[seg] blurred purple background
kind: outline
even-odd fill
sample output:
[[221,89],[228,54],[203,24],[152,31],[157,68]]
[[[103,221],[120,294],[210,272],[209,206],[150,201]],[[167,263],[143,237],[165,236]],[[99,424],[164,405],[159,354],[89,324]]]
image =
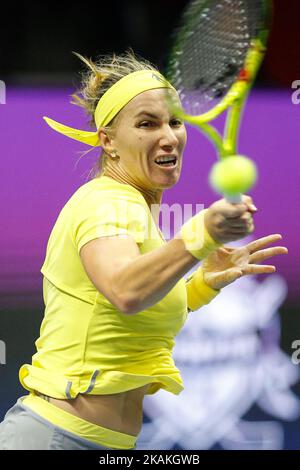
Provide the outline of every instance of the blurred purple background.
[[[36,296],[40,296],[41,282],[40,268],[44,258],[47,241],[52,227],[62,207],[77,188],[86,182],[88,173],[100,150],[94,149],[78,162],[81,152],[89,148],[83,144],[66,138],[50,129],[41,117],[45,115],[75,127],[88,129],[83,110],[68,103],[72,89],[29,89],[8,87],[5,105],[0,105],[0,125],[2,138],[1,179],[1,199],[2,229],[0,233],[1,252],[0,273],[1,297],[6,307],[17,302],[34,302]],[[298,297],[298,280],[300,273],[300,246],[298,242],[300,224],[299,215],[299,198],[300,164],[297,154],[300,147],[300,107],[291,103],[291,90],[277,90],[267,91],[259,89],[252,92],[247,104],[241,129],[239,151],[255,160],[259,169],[259,180],[256,186],[250,193],[259,210],[255,217],[256,223],[255,238],[279,231],[283,236],[283,242],[289,249],[289,255],[274,260],[279,272],[288,282],[290,300],[296,301]],[[216,158],[214,148],[195,128],[189,127],[183,170],[180,182],[173,188],[165,192],[163,203],[203,203],[207,206],[219,197],[209,188],[207,180],[210,167]]]

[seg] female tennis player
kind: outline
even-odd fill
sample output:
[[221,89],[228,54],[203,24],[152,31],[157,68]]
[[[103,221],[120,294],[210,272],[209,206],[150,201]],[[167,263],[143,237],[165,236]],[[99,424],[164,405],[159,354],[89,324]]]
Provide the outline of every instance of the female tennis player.
[[[179,333],[190,312],[210,302],[227,285],[246,274],[273,273],[276,267],[258,263],[272,256],[288,252],[285,247],[268,245],[281,239],[281,235],[270,235],[237,249],[225,247],[224,243],[240,239],[254,231],[253,215],[256,210],[250,197],[244,196],[241,204],[233,204],[221,199],[189,219],[173,239],[166,241],[158,227],[158,208],[161,203],[164,190],[175,185],[179,180],[187,137],[184,123],[171,115],[165,101],[165,89],[169,88],[177,100],[178,94],[153,65],[129,51],[118,56],[105,56],[95,63],[80,56],[88,67],[80,90],[73,96],[74,102],[84,107],[96,128],[95,132],[80,131],[45,117],[47,123],[58,132],[84,143],[103,148],[94,176],[73,194],[61,211],[49,238],[45,260],[42,267],[45,313],[32,362],[20,368],[20,382],[27,391],[7,413],[0,427],[0,449],[134,449],[142,426],[142,406],[144,396],[163,389],[178,395],[183,389],[182,379],[172,357],[175,336]],[[187,279],[183,276],[202,260],[202,264]]]

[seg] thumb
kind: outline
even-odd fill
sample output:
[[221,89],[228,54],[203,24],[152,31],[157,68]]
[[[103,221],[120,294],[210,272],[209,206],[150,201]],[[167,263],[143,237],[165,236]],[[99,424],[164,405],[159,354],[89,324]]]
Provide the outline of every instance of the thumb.
[[224,272],[226,273],[223,274],[226,274],[226,281],[228,281],[228,284],[243,276],[243,274],[241,270],[237,268],[231,268]]
[[224,271],[217,274],[215,272],[214,281],[215,289],[220,289],[230,284],[239,278],[243,276],[243,274],[241,270],[237,268],[231,268],[225,271]]
[[232,203],[228,202],[224,207],[222,213],[223,211],[223,214],[226,219],[237,218],[244,214],[245,212],[249,210],[249,208],[247,204],[243,203]]
[[249,212],[253,214],[257,212],[258,210],[254,204],[247,204],[248,210]]

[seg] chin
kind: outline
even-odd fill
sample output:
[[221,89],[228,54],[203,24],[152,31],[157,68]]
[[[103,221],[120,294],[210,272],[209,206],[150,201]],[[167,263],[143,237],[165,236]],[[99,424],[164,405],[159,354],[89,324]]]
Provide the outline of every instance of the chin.
[[167,189],[171,188],[177,184],[178,180],[178,178],[174,179],[174,181],[167,183],[161,187],[163,188],[161,189]]
[[171,188],[172,187],[176,185],[179,179],[180,178],[172,178],[168,177],[170,178],[158,178],[153,181],[155,187],[162,190]]
[[176,173],[168,175],[156,175],[151,178],[153,186],[160,189],[168,189],[176,185],[180,178],[180,172],[176,172]]

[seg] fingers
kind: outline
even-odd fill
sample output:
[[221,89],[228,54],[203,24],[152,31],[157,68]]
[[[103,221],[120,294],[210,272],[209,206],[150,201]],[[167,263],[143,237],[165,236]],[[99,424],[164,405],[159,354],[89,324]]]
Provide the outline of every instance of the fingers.
[[243,276],[243,274],[241,270],[237,268],[231,268],[227,270],[219,273],[214,273],[210,275],[206,273],[204,279],[207,284],[214,289],[221,289],[226,286]]
[[240,240],[246,236],[251,232],[248,232],[248,233],[244,231],[239,231],[233,232],[235,231],[231,231],[227,233],[223,236],[222,243],[227,243],[236,241]]
[[242,216],[245,212],[246,211],[251,214],[257,212],[258,209],[256,207],[253,203],[252,197],[245,195],[242,196],[242,201],[239,203],[228,203],[228,207],[226,207],[226,217],[229,218],[237,218]]
[[253,219],[252,220],[252,215],[247,211],[248,212],[244,212],[241,216],[230,221],[230,226],[234,228],[241,228],[245,229],[248,225],[250,225]]
[[242,203],[234,204],[227,202],[227,203],[224,207],[223,214],[226,218],[227,219],[235,219],[241,217],[248,209],[248,208],[247,204]]
[[246,236],[254,231],[254,224],[251,224],[251,225],[244,228],[244,229],[242,228],[230,229],[227,234],[230,241],[230,237],[231,235],[235,236],[239,236],[239,238],[245,237]]
[[245,212],[240,218],[236,219],[232,219],[231,218],[229,222],[227,222],[227,226],[229,231],[228,235],[231,236],[237,237],[236,239],[242,238],[249,234],[253,232],[255,228],[254,223],[252,216],[249,212]]
[[258,209],[256,207],[253,203],[253,201],[251,197],[247,195],[243,195],[242,198],[243,203],[245,203],[247,205],[249,212],[253,213],[257,212]]
[[243,237],[254,231],[254,226],[253,215],[254,210],[250,211],[248,207],[252,205],[252,199],[248,196],[243,196],[243,201],[246,203],[240,204],[233,204],[227,203],[224,208],[224,218],[221,224],[222,227],[227,227],[230,232],[236,235],[240,234],[242,238]]
[[289,250],[285,247],[272,247],[274,248],[263,249],[265,250],[260,250],[254,253],[249,256],[249,263],[253,264],[254,263],[258,263],[267,259],[273,256],[279,255],[282,254],[287,254]]
[[263,248],[267,245],[275,242],[282,239],[282,236],[279,234],[271,234],[273,235],[266,236],[253,241],[246,245],[246,248],[250,251],[248,252],[253,253]]
[[242,237],[254,232],[255,229],[254,222],[251,216],[250,216],[249,220],[241,220],[240,223],[233,224],[230,224],[230,229],[231,233],[235,235],[239,235]]
[[266,274],[273,273],[276,271],[276,267],[271,265],[257,265],[251,264],[253,265],[248,265],[245,267],[241,268],[243,275],[256,274]]
[[230,203],[224,199],[217,201],[210,206],[206,212],[205,217],[205,223],[208,231],[214,239],[223,243],[226,243],[230,241],[235,241],[243,238],[254,231],[253,212],[249,211],[249,207],[252,203],[252,199],[248,196],[243,196],[243,202],[239,204]]

